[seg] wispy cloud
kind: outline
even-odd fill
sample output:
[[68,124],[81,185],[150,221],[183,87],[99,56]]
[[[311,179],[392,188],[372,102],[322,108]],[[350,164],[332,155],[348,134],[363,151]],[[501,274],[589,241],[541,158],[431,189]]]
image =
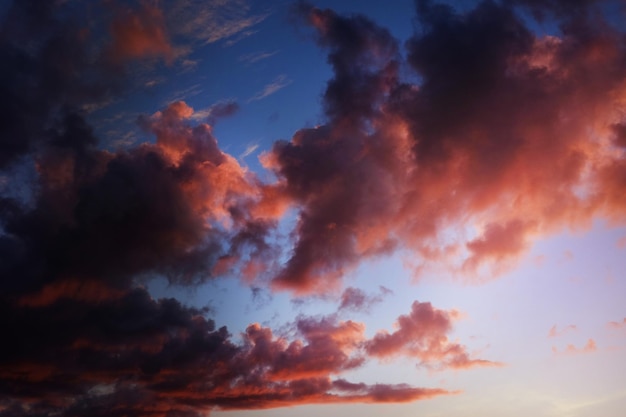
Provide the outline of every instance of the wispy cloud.
[[211,1],[191,0],[179,0],[169,12],[177,32],[194,38],[204,44],[212,43],[239,35],[247,30],[263,21],[268,17],[269,13],[252,14],[248,0],[215,0]]
[[260,91],[247,100],[248,103],[255,101],[260,100],[269,96],[273,94],[292,83],[292,80],[288,78],[283,74],[276,77],[272,82],[268,84]]
[[615,321],[611,321],[607,323],[607,327],[611,329],[618,329],[625,328],[626,326],[626,316],[621,322]]
[[259,145],[257,144],[249,144],[244,151],[239,157],[238,159],[241,161],[242,161],[247,157],[254,153],[259,147]]
[[273,56],[277,54],[278,50],[270,52],[264,51],[259,51],[239,56],[239,61],[244,62],[250,64],[255,63]]
[[196,96],[202,92],[201,84],[195,84],[188,87],[177,90],[171,93],[163,102],[164,106],[172,102],[184,100],[190,97]]
[[560,330],[558,330],[557,325],[553,325],[548,334],[548,338],[549,336],[550,338],[560,336],[566,333],[577,330],[577,326],[572,324],[566,326]]
[[597,346],[595,341],[591,338],[587,340],[585,345],[579,348],[572,344],[568,344],[563,350],[558,350],[554,345],[551,350],[556,354],[574,354],[591,353],[597,351]]
[[200,121],[205,121],[212,125],[216,123],[217,119],[230,116],[237,112],[239,110],[239,106],[237,102],[233,100],[226,100],[217,103],[209,107],[200,110],[194,111],[193,115],[189,116],[191,120]]

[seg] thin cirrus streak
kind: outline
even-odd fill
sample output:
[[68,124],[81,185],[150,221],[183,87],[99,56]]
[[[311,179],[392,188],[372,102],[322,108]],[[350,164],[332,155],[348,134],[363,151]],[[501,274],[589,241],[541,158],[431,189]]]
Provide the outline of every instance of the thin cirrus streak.
[[[0,346],[0,416],[199,416],[216,409],[261,409],[302,404],[407,402],[457,393],[453,390],[349,381],[346,374],[374,361],[405,357],[430,370],[501,366],[500,362],[475,357],[450,337],[458,312],[415,301],[408,313],[398,316],[395,329],[366,336],[364,323],[337,319],[348,312],[365,312],[388,293],[384,286],[378,296],[350,287],[343,290],[335,315],[296,318],[286,336],[268,326],[252,324],[237,338],[208,318],[210,310],[185,306],[173,298],[153,299],[143,284],[152,275],[164,276],[173,284],[193,286],[221,276],[240,276],[245,285],[298,295],[329,295],[343,288],[344,277],[363,261],[406,250],[415,255],[416,269],[439,268],[474,281],[492,278],[510,268],[536,238],[568,228],[587,226],[597,216],[624,223],[626,50],[623,32],[595,14],[591,1],[570,9],[565,1],[484,1],[463,14],[437,2],[415,1],[420,29],[406,42],[406,59],[397,39],[366,17],[341,15],[299,2],[294,9],[299,25],[312,28],[333,72],[322,97],[323,124],[297,131],[290,140],[277,140],[259,159],[276,179],[264,181],[219,147],[212,125],[196,119],[232,115],[239,107],[232,101],[200,114],[180,99],[137,121],[150,141],[114,151],[100,143],[82,108],[123,95],[136,62],[173,64],[190,51],[178,37],[190,36],[212,44],[261,22],[266,17],[235,14],[236,25],[230,29],[216,22],[215,34],[202,30],[203,22],[216,20],[209,10],[198,14],[186,30],[179,26],[199,2],[134,3],[126,9],[105,2],[101,34],[81,20],[81,2],[15,2],[5,14],[1,36],[0,170],[31,163],[36,179],[27,196],[0,195],[0,325],[9,336]],[[516,10],[552,15],[562,27],[560,36],[534,34]],[[291,209],[298,212],[290,251],[277,245],[280,225]],[[292,82],[285,74],[251,98],[260,100]],[[569,345],[555,353],[588,353],[598,350],[594,339],[581,347]],[[450,241],[450,230],[466,238]]]

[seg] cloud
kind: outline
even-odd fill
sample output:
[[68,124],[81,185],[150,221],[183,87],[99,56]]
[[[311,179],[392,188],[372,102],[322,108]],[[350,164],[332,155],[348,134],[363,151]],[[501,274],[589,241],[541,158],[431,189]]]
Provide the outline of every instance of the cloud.
[[[416,4],[421,29],[407,42],[407,64],[421,80],[419,86],[403,80],[398,70],[404,63],[398,45],[389,32],[362,16],[345,17],[301,3],[298,10],[304,21],[315,29],[318,43],[328,51],[328,60],[334,72],[322,98],[326,119],[322,125],[296,132],[290,141],[278,141],[262,158],[263,165],[274,172],[280,181],[274,188],[299,210],[294,248],[288,261],[272,282],[275,289],[303,293],[328,292],[338,288],[342,277],[364,259],[383,255],[402,248],[412,252],[416,270],[430,270],[477,281],[495,278],[516,264],[535,239],[567,228],[585,228],[598,216],[622,223],[626,206],[622,191],[626,159],[620,150],[623,98],[626,48],[619,28],[612,27],[607,20],[588,18],[598,11],[585,3],[571,10],[542,2],[520,2],[520,6],[545,11],[562,24],[559,34],[548,36],[535,35],[510,3],[479,2],[474,8],[461,13],[448,6],[422,0]],[[477,236],[467,232],[469,224],[479,231]]]
[[349,287],[345,289],[341,296],[341,302],[339,306],[339,310],[362,311],[368,311],[375,304],[382,302],[384,297],[389,294],[390,290],[382,286],[380,288],[380,294],[374,295],[369,295],[359,288]]
[[559,355],[564,355],[583,354],[595,352],[597,348],[596,342],[592,339],[588,339],[587,343],[583,347],[579,348],[572,344],[568,344],[564,349],[560,351],[554,346],[552,348],[553,353]]
[[239,160],[242,160],[254,153],[258,148],[260,146],[257,144],[251,144],[247,146],[243,153],[239,156]]
[[129,286],[137,275],[159,273],[174,282],[189,284],[212,278],[221,259],[231,259],[231,269],[244,268],[251,262],[264,265],[272,248],[264,240],[273,225],[273,219],[250,216],[259,199],[255,180],[235,159],[220,150],[208,124],[189,124],[193,110],[183,102],[175,102],[160,112],[140,118],[143,128],[156,137],[156,143],[142,145],[115,153],[95,149],[90,127],[78,116],[68,115],[54,140],[55,150],[38,159],[39,183],[40,191],[31,209],[24,208],[19,201],[3,200],[3,224],[5,233],[0,238],[3,249],[0,273],[20,279],[4,280],[0,284],[7,295],[32,292],[59,279],[73,277],[81,280],[114,282],[121,287]]
[[618,329],[626,327],[626,318],[624,318],[621,322],[615,321],[611,321],[607,323],[607,327],[611,329]]
[[168,32],[165,26],[165,18],[161,9],[146,2],[142,2],[138,9],[120,6],[112,23],[110,29],[112,40],[110,53],[116,61],[125,61],[130,59],[159,57],[171,63],[175,55],[175,49],[170,40]]
[[284,74],[276,77],[271,83],[266,85],[263,89],[248,99],[248,103],[260,100],[269,96],[273,94],[292,83],[292,80],[288,79]]
[[561,336],[567,333],[577,330],[577,326],[572,324],[571,324],[564,327],[559,331],[557,327],[557,325],[553,325],[550,330],[548,334],[548,337],[553,338],[551,337],[556,337]]
[[[54,140],[57,133],[56,127],[63,123],[62,118],[69,114],[81,116],[85,110],[98,108],[111,102],[113,94],[119,92],[123,73],[120,69],[114,69],[103,48],[98,48],[102,40],[81,26],[69,5],[50,3],[42,6],[36,1],[26,0],[10,4],[2,24],[3,35],[0,41],[0,60],[5,63],[0,71],[0,80],[3,98],[0,105],[0,169],[5,169],[17,163],[25,156],[40,152]],[[84,137],[91,141],[93,135]]]
[[278,53],[277,49],[276,51],[269,52],[263,51],[250,53],[248,54],[242,55],[239,57],[239,61],[245,62],[250,64],[255,63],[260,61],[271,57],[277,54]]
[[446,335],[451,329],[452,321],[458,313],[434,309],[430,303],[422,303],[415,301],[412,306],[410,314],[400,316],[397,321],[397,329],[391,333],[383,331],[378,333],[370,340],[365,343],[366,352],[370,355],[381,359],[401,355],[419,358],[420,365],[432,369],[465,369],[478,366],[501,366],[501,363],[480,359],[472,359],[464,346],[449,341]]
[[138,287],[120,290],[102,284],[95,286],[69,280],[25,297],[19,303],[2,303],[0,321],[12,337],[0,346],[0,378],[4,395],[0,403],[0,416],[25,416],[34,413],[70,416],[82,414],[154,416],[179,415],[199,416],[213,409],[256,409],[320,403],[353,403],[408,402],[454,393],[438,388],[418,388],[403,384],[370,384],[350,382],[339,376],[364,364],[364,325],[353,321],[338,321],[333,317],[300,317],[293,325],[296,337],[291,340],[275,335],[270,328],[252,323],[241,336],[241,342],[236,345],[225,327],[216,328],[213,321],[205,317],[209,311],[187,307],[172,299],[153,300],[144,288]]
[[200,120],[205,121],[211,125],[215,125],[215,124],[219,119],[231,116],[239,111],[239,105],[236,101],[230,100],[217,103],[205,109],[197,111],[190,117],[193,120]]
[[[263,182],[220,148],[209,123],[203,123],[186,103],[175,99],[158,112],[140,117],[138,122],[152,140],[117,151],[102,149],[84,111],[121,93],[127,63],[172,56],[172,39],[184,35],[204,44],[244,36],[267,15],[251,13],[244,1],[209,3],[184,0],[160,11],[147,2],[112,17],[110,43],[84,28],[67,2],[14,2],[2,27],[0,83],[0,169],[5,171],[25,159],[33,168],[32,199],[4,193],[0,196],[0,324],[9,337],[0,346],[0,416],[50,415],[71,416],[196,416],[214,409],[253,409],[316,403],[405,402],[453,393],[443,389],[351,382],[343,377],[373,358],[410,357],[427,369],[440,370],[500,365],[471,355],[465,346],[449,338],[456,312],[436,309],[428,302],[414,302],[409,313],[398,317],[396,329],[366,338],[363,323],[330,317],[298,317],[291,338],[255,323],[236,339],[208,318],[208,310],[190,308],[171,298],[154,300],[140,284],[151,276],[165,276],[171,283],[191,286],[222,275],[236,276],[253,286],[300,295],[328,294],[343,288],[342,278],[364,260],[404,250],[424,265],[476,278],[486,266],[490,277],[513,264],[538,236],[591,224],[596,216],[624,222],[626,163],[623,136],[626,57],[623,32],[607,23],[587,1],[570,10],[563,1],[481,2],[463,14],[439,3],[417,1],[419,29],[406,44],[406,60],[391,33],[362,16],[345,17],[300,3],[301,18],[312,27],[334,73],[323,94],[324,121],[317,127],[298,130],[290,140],[278,141],[260,159],[277,181]],[[556,18],[560,30],[553,36],[534,35],[513,5]],[[366,309],[380,297],[350,287],[341,294],[340,313]],[[288,251],[274,246],[278,224],[290,207],[297,215]],[[250,99],[261,100],[292,82],[283,74]],[[214,106],[204,117],[231,115],[234,103]],[[597,346],[591,338],[583,347],[568,345],[561,353],[593,352]],[[197,85],[180,95],[200,91]]]
[[219,1],[213,0],[208,2],[200,0],[175,0],[168,12],[168,19],[173,28],[174,32],[193,38],[204,44],[208,44],[240,36],[253,27],[264,21],[270,15],[266,12],[256,13],[251,11],[250,1],[244,0],[235,0]]

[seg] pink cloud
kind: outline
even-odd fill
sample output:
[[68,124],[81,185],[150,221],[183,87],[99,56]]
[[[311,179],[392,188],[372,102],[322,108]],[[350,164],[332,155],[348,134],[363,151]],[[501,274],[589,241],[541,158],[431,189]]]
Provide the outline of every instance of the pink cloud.
[[119,61],[142,58],[162,58],[167,62],[171,62],[175,56],[175,49],[170,41],[163,12],[156,4],[152,4],[147,1],[142,1],[138,9],[121,6],[116,11],[116,15],[111,25],[110,29],[112,40],[110,51],[114,60]]
[[585,345],[579,348],[572,344],[568,344],[564,349],[560,351],[553,345],[552,350],[555,354],[583,354],[595,352],[597,348],[596,342],[592,339],[588,339]]
[[575,331],[577,330],[577,326],[572,324],[564,326],[561,330],[557,330],[557,325],[553,325],[550,330],[548,334],[548,337],[555,337],[563,335],[570,332]]
[[626,318],[624,318],[621,322],[615,321],[611,321],[607,323],[607,327],[611,329],[620,329],[626,327]]
[[452,326],[452,320],[459,314],[454,311],[445,311],[436,309],[429,303],[422,303],[415,301],[412,306],[410,314],[400,316],[397,321],[397,330],[391,333],[380,331],[371,339],[365,342],[365,349],[369,355],[380,358],[386,358],[396,356],[404,356],[415,357],[420,360],[420,365],[433,369],[464,369],[479,366],[500,366],[500,363],[481,359],[471,358],[465,347],[457,343],[451,342],[447,336]]

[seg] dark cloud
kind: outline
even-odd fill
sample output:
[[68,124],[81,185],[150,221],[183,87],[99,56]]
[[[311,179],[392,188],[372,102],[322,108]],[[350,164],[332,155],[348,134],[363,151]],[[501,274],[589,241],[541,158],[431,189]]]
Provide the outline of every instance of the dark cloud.
[[375,295],[369,295],[359,288],[351,287],[346,288],[342,294],[340,300],[339,310],[363,311],[367,312],[375,304],[382,302],[385,296],[391,293],[392,291],[382,286],[380,288],[380,293]]
[[365,349],[369,355],[380,358],[391,357],[397,355],[405,355],[418,358],[421,366],[433,369],[464,369],[476,366],[501,366],[501,363],[480,359],[471,359],[464,346],[449,341],[446,335],[451,329],[453,319],[458,316],[458,312],[434,309],[430,303],[422,303],[414,301],[410,314],[400,316],[397,321],[397,328],[393,333],[383,332],[378,332],[372,339],[365,342]]
[[[420,77],[419,85],[402,80],[397,70],[403,65],[396,43],[388,32],[361,16],[347,17],[301,4],[298,10],[316,30],[318,43],[329,50],[329,62],[335,72],[324,93],[325,123],[315,128],[299,130],[290,141],[279,141],[262,157],[265,167],[274,170],[280,181],[275,190],[300,210],[291,257],[273,282],[274,288],[299,292],[326,292],[337,287],[342,276],[364,258],[388,253],[402,246],[416,254],[417,272],[444,266],[448,273],[470,279],[489,279],[509,269],[535,238],[563,228],[585,227],[595,215],[623,219],[624,154],[606,152],[610,143],[620,146],[626,53],[623,31],[602,17],[601,9],[584,1],[567,13],[562,2],[502,3],[483,0],[462,13],[447,5],[429,1],[416,1],[419,25],[414,36],[406,42],[408,66]],[[557,35],[539,35],[532,32],[518,10],[543,9],[560,26]],[[467,222],[478,226],[468,237]]]
[[[243,342],[236,345],[225,327],[217,329],[212,321],[206,318],[207,311],[187,307],[172,299],[153,300],[143,287],[121,291],[78,281],[67,281],[62,286],[48,287],[38,294],[24,297],[1,306],[1,324],[10,337],[0,346],[0,416],[50,415],[75,416],[81,415],[198,416],[215,408],[228,409],[268,408],[310,403],[381,402],[407,402],[450,393],[441,389],[428,389],[399,385],[353,383],[332,377],[362,366],[365,361],[363,345],[370,351],[380,344],[380,335],[368,342],[364,339],[364,324],[348,321],[339,322],[334,317],[297,319],[294,328],[298,337],[290,341],[257,324],[250,325],[242,336]],[[424,336],[432,325],[430,317],[416,318]]]
[[[90,32],[79,23],[78,17],[70,5],[60,5],[55,2],[49,2],[44,5],[39,2],[27,0],[12,3],[0,27],[0,59],[3,63],[0,73],[0,94],[2,98],[0,105],[0,169],[6,168],[20,157],[51,141],[59,143],[55,130],[49,131],[50,124],[62,123],[64,115],[80,112],[84,108],[107,100],[111,92],[116,90],[120,81],[117,72],[104,60],[98,58],[99,51],[95,51]],[[82,136],[76,136],[73,140],[81,140]]]
[[[217,328],[205,310],[190,308],[173,299],[154,300],[140,284],[147,276],[162,275],[177,284],[192,285],[219,275],[234,275],[259,288],[271,279],[270,288],[299,294],[328,293],[341,288],[341,278],[362,260],[404,249],[422,264],[444,266],[471,279],[485,268],[496,274],[523,253],[536,236],[590,223],[596,215],[624,221],[626,174],[623,109],[626,95],[626,39],[622,28],[613,27],[589,1],[566,10],[566,2],[529,0],[512,2],[481,1],[464,13],[434,2],[417,1],[418,27],[406,44],[407,60],[389,32],[362,16],[345,17],[300,3],[299,14],[316,30],[318,43],[329,51],[328,61],[334,72],[323,95],[324,124],[296,132],[291,141],[277,141],[261,160],[277,177],[276,183],[263,183],[220,148],[209,124],[195,122],[193,109],[182,102],[173,102],[157,113],[139,118],[139,125],[155,140],[117,152],[102,150],[86,118],[87,112],[110,99],[124,83],[124,66],[137,60],[174,59],[176,53],[166,29],[163,12],[151,3],[111,11],[104,41],[81,25],[75,2],[15,2],[7,13],[0,34],[0,170],[27,156],[35,163],[37,179],[31,202],[4,195],[0,199],[0,324],[7,336],[0,348],[0,416],[195,416],[213,409],[253,409],[316,403],[412,401],[447,394],[447,390],[347,382],[341,374],[360,367],[370,358],[412,357],[429,369],[461,369],[498,363],[470,357],[465,346],[447,339],[457,313],[415,301],[409,314],[398,317],[397,329],[366,339],[362,323],[330,317],[299,317],[289,338],[255,323],[249,326],[236,344],[226,328]],[[278,221],[290,206],[298,210],[291,253],[285,254],[271,244]],[[518,7],[557,20],[559,32],[547,37],[534,34],[518,13]],[[338,310],[363,310],[379,299],[353,287],[343,292]],[[215,118],[233,114],[237,105],[229,103],[210,108]],[[420,85],[401,79],[402,68],[412,72]],[[592,339],[588,345],[565,351],[596,350]]]
[[[164,274],[172,282],[187,284],[201,281],[212,276],[212,270],[220,258],[228,257],[243,263],[260,262],[271,249],[264,239],[272,225],[270,220],[251,217],[250,212],[256,198],[255,184],[235,159],[220,151],[208,125],[191,126],[185,121],[193,111],[181,101],[152,116],[144,118],[142,123],[157,139],[156,144],[145,144],[133,149],[115,154],[93,149],[64,150],[65,146],[39,159],[40,192],[33,208],[20,210],[18,201],[6,201],[2,242],[6,249],[1,265],[3,276],[12,277],[2,283],[4,289],[20,292],[35,291],[47,283],[68,277],[90,280],[102,280],[126,288],[137,275],[152,273]],[[59,144],[75,144],[74,136],[82,135],[91,141],[90,130],[79,118],[67,117],[69,125],[58,139]],[[230,224],[225,227],[219,223],[227,220]]]

